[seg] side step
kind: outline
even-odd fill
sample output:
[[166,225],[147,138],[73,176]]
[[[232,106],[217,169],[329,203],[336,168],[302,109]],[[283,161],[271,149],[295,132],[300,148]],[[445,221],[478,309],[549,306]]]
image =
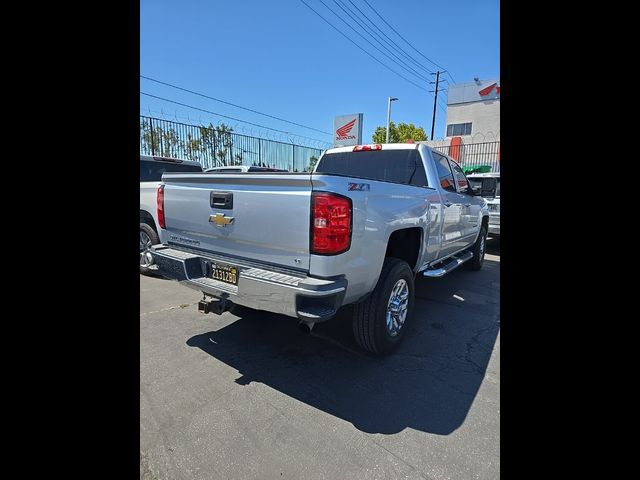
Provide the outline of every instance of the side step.
[[437,278],[441,277],[455,269],[473,257],[473,252],[467,251],[455,256],[451,257],[445,261],[446,263],[442,266],[438,268],[428,269],[422,274],[426,277]]

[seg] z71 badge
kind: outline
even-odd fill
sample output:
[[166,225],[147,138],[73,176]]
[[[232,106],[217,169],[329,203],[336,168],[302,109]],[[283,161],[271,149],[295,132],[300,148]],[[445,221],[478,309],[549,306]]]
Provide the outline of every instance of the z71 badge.
[[349,182],[348,185],[348,191],[370,191],[370,184],[366,183],[353,183]]

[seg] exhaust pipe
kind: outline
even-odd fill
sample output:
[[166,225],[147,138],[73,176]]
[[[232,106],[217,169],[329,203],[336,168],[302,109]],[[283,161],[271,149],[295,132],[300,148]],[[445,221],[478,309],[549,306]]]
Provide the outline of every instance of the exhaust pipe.
[[214,313],[220,315],[231,308],[232,302],[228,301],[225,299],[217,299],[209,301],[203,299],[198,302],[198,312],[205,314],[210,313]]

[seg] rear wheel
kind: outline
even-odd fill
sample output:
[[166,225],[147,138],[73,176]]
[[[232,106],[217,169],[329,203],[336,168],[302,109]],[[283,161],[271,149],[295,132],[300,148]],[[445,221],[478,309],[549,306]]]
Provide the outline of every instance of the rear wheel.
[[414,303],[414,276],[412,270],[406,262],[397,258],[387,257],[384,262],[381,274],[373,292],[366,300],[354,306],[353,321],[353,330],[356,341],[361,348],[375,354],[388,354],[398,347],[404,336]]
[[150,250],[151,246],[160,243],[159,237],[153,228],[149,225],[145,223],[140,223],[140,273],[148,275],[154,272],[151,268],[154,262]]

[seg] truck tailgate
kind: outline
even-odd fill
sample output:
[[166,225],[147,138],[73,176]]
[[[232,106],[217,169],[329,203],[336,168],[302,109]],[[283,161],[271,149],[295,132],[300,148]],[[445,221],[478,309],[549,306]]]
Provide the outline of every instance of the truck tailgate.
[[164,209],[166,228],[161,239],[164,243],[180,245],[214,253],[239,257],[281,266],[308,271],[309,263],[310,200],[312,188],[310,174],[212,174],[167,174],[163,175],[164,191]]

